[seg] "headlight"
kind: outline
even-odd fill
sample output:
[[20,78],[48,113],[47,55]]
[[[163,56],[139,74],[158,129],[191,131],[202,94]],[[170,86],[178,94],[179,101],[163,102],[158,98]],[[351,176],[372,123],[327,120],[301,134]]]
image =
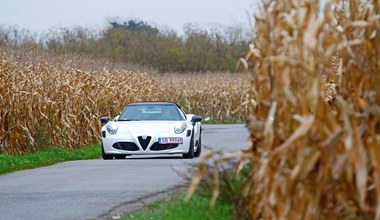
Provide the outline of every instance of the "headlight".
[[175,124],[174,128],[174,132],[177,134],[179,134],[183,132],[187,127],[187,123],[186,122],[183,122]]
[[109,133],[113,135],[115,135],[117,133],[118,129],[118,125],[116,123],[112,122],[111,122],[107,124],[106,128]]

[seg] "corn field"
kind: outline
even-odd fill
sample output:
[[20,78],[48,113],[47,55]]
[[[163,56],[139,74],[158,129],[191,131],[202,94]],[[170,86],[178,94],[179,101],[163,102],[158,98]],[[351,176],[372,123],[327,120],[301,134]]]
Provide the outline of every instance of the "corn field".
[[[249,109],[247,126],[250,131],[251,146],[246,151],[224,156],[215,161],[215,165],[227,160],[238,157],[237,171],[249,163],[252,167],[239,191],[241,198],[238,202],[241,213],[239,218],[262,219],[380,219],[380,59],[380,1],[362,0],[292,1],[262,0],[259,9],[255,14],[255,36],[245,61],[255,63],[254,76],[246,103]],[[198,165],[199,171],[194,177],[189,193],[191,194],[202,176],[208,177],[202,161]],[[215,168],[213,204],[219,192],[218,169]],[[205,155],[204,160],[211,156]]]
[[205,118],[210,118],[211,121],[217,121],[222,122],[227,120],[237,122],[245,122],[248,112],[248,108],[242,105],[249,87],[249,83],[247,83],[245,75],[236,73],[232,74],[224,73],[209,73],[201,74],[177,74],[176,75],[170,74],[163,75],[159,77],[161,84],[165,85],[164,94],[164,100],[168,100],[180,103],[185,110],[190,113],[196,113],[201,115]]
[[[99,118],[104,115],[115,117],[128,103],[138,101],[174,101],[184,106],[185,112],[199,114],[212,120],[227,120],[231,118],[235,120],[244,120],[247,113],[247,108],[237,108],[245,95],[244,89],[241,85],[244,81],[244,75],[213,74],[195,75],[188,75],[171,74],[167,76],[162,76],[155,73],[150,74],[127,71],[105,65],[97,70],[92,70],[96,63],[91,67],[87,66],[89,59],[81,59],[79,63],[69,57],[54,55],[55,59],[62,61],[56,63],[46,55],[40,56],[47,59],[36,60],[36,52],[31,53],[29,60],[27,55],[23,54],[18,57],[16,52],[7,48],[0,63],[0,101],[2,105],[0,115],[0,154],[20,154],[53,147],[77,148],[95,143],[100,143],[100,123]],[[92,69],[86,71],[78,69],[83,64],[85,69]]]

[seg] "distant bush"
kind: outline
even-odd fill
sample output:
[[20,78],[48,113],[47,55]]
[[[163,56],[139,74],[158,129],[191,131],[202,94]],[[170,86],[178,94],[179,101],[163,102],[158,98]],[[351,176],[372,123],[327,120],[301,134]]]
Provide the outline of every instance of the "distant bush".
[[123,29],[129,31],[134,31],[139,32],[144,31],[149,32],[153,34],[155,34],[159,33],[159,30],[157,28],[153,27],[145,22],[139,21],[130,20],[130,21],[119,24],[118,22],[114,21],[115,22],[110,22],[113,28],[119,29]]
[[82,27],[53,29],[39,38],[35,37],[33,33],[15,28],[0,28],[0,46],[29,46],[31,45],[52,51],[62,53],[83,53],[102,58],[112,59],[126,63],[150,66],[161,72],[203,72],[212,71],[235,72],[237,60],[245,55],[250,39],[249,34],[244,31],[242,27],[230,27],[222,29],[215,28],[208,30],[191,25],[186,25],[183,35],[179,35],[173,31],[161,31],[145,22],[132,20],[124,23],[111,22],[109,27],[99,31],[92,29],[87,29]]

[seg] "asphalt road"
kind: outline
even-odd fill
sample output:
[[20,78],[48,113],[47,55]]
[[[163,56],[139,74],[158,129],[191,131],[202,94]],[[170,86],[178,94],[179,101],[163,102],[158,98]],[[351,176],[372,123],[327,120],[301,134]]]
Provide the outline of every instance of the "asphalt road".
[[[177,186],[185,183],[182,173],[191,175],[190,168],[198,159],[183,159],[178,155],[161,157],[148,157],[140,156],[128,157],[124,160],[105,161],[100,159],[94,160],[64,162],[51,166],[36,169],[21,171],[0,176],[0,219],[26,219],[30,220],[57,219],[102,219],[114,210],[145,198],[169,191]],[[210,149],[218,149],[223,148],[223,152],[231,152],[248,147],[248,132],[244,125],[205,125],[202,136],[203,153]]]

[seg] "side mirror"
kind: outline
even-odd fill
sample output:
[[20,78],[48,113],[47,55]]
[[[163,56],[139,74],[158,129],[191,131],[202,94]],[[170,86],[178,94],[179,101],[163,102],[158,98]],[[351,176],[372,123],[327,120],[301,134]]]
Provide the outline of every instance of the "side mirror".
[[193,116],[191,121],[194,123],[196,123],[202,121],[202,117],[198,116],[199,115],[195,115]]
[[108,116],[104,116],[100,118],[100,121],[105,124],[109,122],[109,120],[110,120]]

